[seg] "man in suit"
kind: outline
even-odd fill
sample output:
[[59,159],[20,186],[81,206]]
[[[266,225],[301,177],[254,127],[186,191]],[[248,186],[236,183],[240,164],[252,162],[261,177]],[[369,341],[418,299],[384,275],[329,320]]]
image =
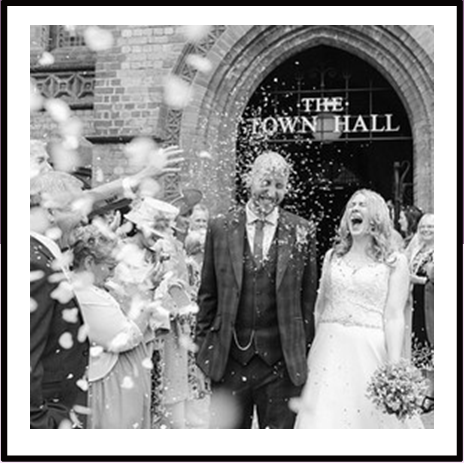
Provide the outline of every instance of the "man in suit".
[[[216,423],[217,427],[251,428],[255,407],[260,428],[292,429],[296,415],[289,409],[289,399],[299,396],[307,375],[306,358],[314,332],[313,309],[316,295],[317,275],[314,229],[311,223],[280,208],[288,187],[290,167],[283,157],[273,152],[265,152],[256,158],[248,178],[250,197],[245,207],[217,217],[210,222],[207,234],[201,285],[199,291],[199,308],[196,337],[198,366],[212,379],[213,398],[224,398],[228,404],[231,399],[237,408],[237,423],[224,425]],[[214,409],[213,424],[225,410]]]
[[[81,182],[74,177],[63,172],[50,171],[33,178],[31,182],[31,205],[30,268],[31,273],[30,290],[31,303],[30,324],[30,429],[78,428],[84,427],[87,401],[85,375],[88,362],[89,345],[78,303],[71,288],[66,260],[62,252],[67,245],[69,238],[73,231],[84,219],[84,215],[72,209],[72,203],[81,193]],[[54,228],[58,232],[56,242],[45,235],[46,231]]]

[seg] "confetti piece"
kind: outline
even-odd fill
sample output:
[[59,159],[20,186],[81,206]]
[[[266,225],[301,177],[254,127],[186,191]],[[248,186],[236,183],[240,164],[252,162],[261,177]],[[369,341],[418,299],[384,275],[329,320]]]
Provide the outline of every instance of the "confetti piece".
[[79,379],[76,383],[76,384],[80,389],[84,391],[84,392],[88,390],[89,386],[88,382],[84,379]]
[[113,46],[114,40],[112,33],[109,31],[101,28],[97,26],[90,26],[85,29],[83,36],[84,36],[84,40],[89,49],[96,52],[110,49]]
[[164,89],[164,100],[166,104],[173,109],[178,110],[185,108],[190,102],[192,97],[192,90],[190,86],[186,81],[179,77],[174,75],[172,75],[165,78],[163,87]]
[[64,349],[68,349],[72,348],[73,344],[74,344],[73,341],[71,333],[67,332],[64,332],[60,337],[58,341],[59,345]]
[[58,300],[61,304],[65,304],[69,302],[74,296],[72,285],[67,281],[62,281],[55,290],[54,290],[50,293],[50,297],[53,299]]
[[124,377],[122,382],[121,387],[125,389],[131,389],[134,387],[134,383],[131,377],[127,376],[125,377]]
[[207,74],[212,71],[212,63],[206,58],[196,54],[189,54],[186,59],[186,63],[193,68],[202,73]]
[[44,51],[38,61],[38,64],[42,66],[49,66],[53,64],[54,64],[55,60],[54,56],[51,53]]
[[207,36],[211,29],[212,25],[187,25],[183,27],[182,31],[186,39],[191,42],[198,42]]
[[65,309],[62,311],[62,315],[63,319],[64,320],[69,323],[77,323],[78,321],[78,309],[76,308],[72,308],[70,309]]

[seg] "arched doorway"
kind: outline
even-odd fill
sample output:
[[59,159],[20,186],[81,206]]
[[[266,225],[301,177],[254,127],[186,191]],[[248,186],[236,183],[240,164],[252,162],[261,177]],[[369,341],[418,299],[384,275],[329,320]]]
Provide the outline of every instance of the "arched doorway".
[[[344,206],[353,192],[360,188],[371,188],[393,203],[413,204],[413,142],[407,114],[401,101],[393,88],[379,72],[363,60],[347,52],[330,46],[320,45],[293,55],[267,75],[249,99],[238,125],[236,148],[236,199],[242,203],[248,198],[242,176],[257,155],[267,149],[279,152],[290,161],[293,167],[290,191],[285,200],[284,207],[317,223],[319,252],[321,258],[330,245]],[[398,180],[402,183],[403,188],[399,189]]]

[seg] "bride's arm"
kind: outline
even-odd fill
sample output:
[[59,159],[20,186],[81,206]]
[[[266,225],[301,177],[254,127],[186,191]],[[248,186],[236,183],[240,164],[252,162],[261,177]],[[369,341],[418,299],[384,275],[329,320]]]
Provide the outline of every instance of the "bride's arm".
[[326,304],[327,300],[328,278],[329,267],[332,254],[333,250],[331,248],[326,254],[324,258],[323,266],[318,290],[317,291],[317,296],[315,304],[314,316],[315,320],[315,327],[317,331],[317,329],[320,318]]
[[408,295],[409,285],[410,281],[407,260],[403,254],[397,254],[395,263],[390,275],[388,295],[384,312],[384,328],[385,332],[388,361],[392,363],[398,362],[401,358],[403,343],[405,324],[404,311]]

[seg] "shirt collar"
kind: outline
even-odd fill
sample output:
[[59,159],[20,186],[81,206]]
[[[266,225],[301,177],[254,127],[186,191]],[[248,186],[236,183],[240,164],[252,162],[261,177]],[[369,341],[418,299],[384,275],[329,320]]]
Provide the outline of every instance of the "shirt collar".
[[[273,226],[277,226],[278,219],[279,215],[279,207],[275,207],[272,212],[265,217],[264,216],[264,221],[268,224],[272,225]],[[246,206],[246,215],[247,225],[249,225],[254,224],[257,220],[262,219],[254,213],[251,209],[250,207],[250,203],[248,202]]]

